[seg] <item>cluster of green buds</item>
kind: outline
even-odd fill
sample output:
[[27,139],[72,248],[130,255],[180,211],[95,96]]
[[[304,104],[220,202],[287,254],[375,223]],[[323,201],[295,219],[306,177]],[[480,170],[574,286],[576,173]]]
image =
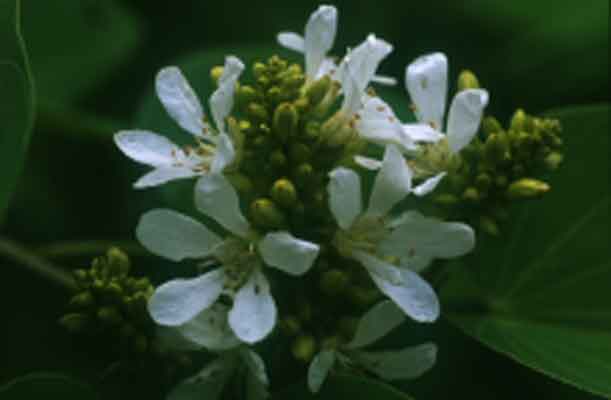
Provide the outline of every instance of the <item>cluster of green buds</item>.
[[104,256],[94,259],[89,269],[77,269],[72,273],[76,283],[76,291],[70,299],[67,313],[60,318],[59,324],[73,334],[96,341],[122,361],[132,363],[145,362],[150,372],[152,360],[160,361],[168,375],[172,375],[189,366],[190,360],[185,355],[168,352],[157,343],[157,328],[148,313],[146,305],[154,289],[148,278],[144,277],[138,278],[130,276],[131,263],[127,255],[118,248],[110,248]]
[[[476,138],[458,154],[447,157],[445,152],[440,150],[444,143],[426,147],[416,162],[444,165],[447,175],[443,184],[436,190],[433,200],[442,210],[443,217],[466,219],[485,233],[496,236],[500,234],[502,221],[508,217],[508,209],[515,201],[540,198],[552,188],[544,180],[545,173],[556,170],[563,160],[560,122],[556,119],[532,116],[519,109],[514,114],[506,129],[495,117],[487,116],[482,121],[482,135]],[[463,71],[459,78],[458,86],[461,90],[479,87],[478,79],[469,71]]]

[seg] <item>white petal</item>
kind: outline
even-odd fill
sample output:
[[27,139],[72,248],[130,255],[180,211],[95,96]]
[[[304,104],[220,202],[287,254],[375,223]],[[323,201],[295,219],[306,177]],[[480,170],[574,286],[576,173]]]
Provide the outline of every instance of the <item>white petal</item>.
[[382,75],[376,75],[372,78],[372,82],[387,86],[394,86],[398,83],[396,78]]
[[358,348],[367,346],[375,342],[386,335],[405,321],[405,315],[392,301],[382,301],[371,308],[360,320],[353,340],[347,346],[350,348]]
[[417,196],[421,197],[426,195],[432,192],[446,175],[446,172],[442,172],[432,177],[427,179],[419,185],[413,189],[413,193]]
[[357,357],[359,362],[366,368],[383,379],[389,380],[413,379],[420,376],[432,368],[436,362],[437,348],[433,343],[429,343],[418,346],[409,347],[399,351],[379,352],[360,352]]
[[178,261],[188,258],[201,258],[211,253],[214,248],[221,243],[221,239],[216,235],[207,229],[204,225],[189,217],[169,209],[156,209],[143,214],[136,229],[136,235],[141,244],[151,252],[174,261]]
[[244,69],[244,65],[236,56],[227,56],[225,62],[223,72],[218,82],[218,87],[212,95],[209,100],[211,112],[217,128],[219,132],[225,133],[225,120],[230,114],[234,104],[234,97],[236,82]]
[[139,189],[147,188],[161,185],[169,182],[175,180],[189,178],[199,175],[199,174],[190,168],[182,167],[160,167],[146,174],[137,180],[134,184],[134,188]]
[[395,266],[386,262],[371,254],[361,251],[353,251],[352,256],[355,260],[359,261],[368,271],[371,275],[375,275],[381,279],[391,282],[395,284],[400,284],[402,280],[401,271]]
[[218,298],[222,293],[225,276],[222,269],[216,269],[199,277],[190,279],[176,279],[163,284],[156,289],[148,304],[149,313],[155,322],[161,325],[172,326],[176,326],[181,325],[191,320],[203,310],[211,306]]
[[471,251],[475,245],[475,233],[467,224],[451,222],[445,222],[432,218],[427,218],[416,212],[410,212],[405,214],[399,226],[379,245],[379,251],[385,254],[400,257],[407,257],[424,256],[432,258],[452,258],[461,256]]
[[169,394],[167,400],[199,400],[203,399],[210,400],[216,400],[220,399],[224,388],[235,369],[235,364],[229,357],[221,357],[209,363],[209,364],[197,374],[185,380],[177,385]]
[[362,212],[361,184],[359,176],[353,170],[342,167],[338,167],[329,173],[330,179],[327,188],[329,196],[329,206],[331,211],[339,225],[342,229],[346,230],[352,225],[354,221]]
[[403,127],[406,133],[412,140],[416,142],[435,143],[439,141],[445,137],[445,135],[428,124],[404,124]]
[[309,366],[308,371],[308,387],[312,393],[318,393],[325,381],[335,362],[335,352],[331,350],[323,350],[314,357]]
[[277,40],[282,46],[294,51],[303,53],[305,50],[305,43],[304,38],[300,35],[296,33],[292,32],[280,32],[277,36]]
[[221,173],[226,167],[232,163],[235,157],[235,149],[231,140],[227,134],[222,133],[218,136],[218,140],[213,161],[211,165],[211,173],[216,174]]
[[369,97],[365,102],[363,108],[358,114],[356,128],[362,138],[378,144],[395,144],[400,147],[405,151],[414,150],[416,147],[414,141],[406,133],[401,123],[397,118],[390,106],[378,97]]
[[338,80],[336,76],[338,70],[338,66],[333,58],[325,58],[322,62],[314,79],[319,79],[328,74],[333,80]]
[[227,350],[238,346],[240,342],[229,326],[227,314],[229,310],[227,306],[217,303],[206,309],[186,323],[176,328],[184,338],[191,342],[207,349],[216,351]]
[[269,233],[259,242],[258,247],[260,253],[264,261],[268,266],[277,268],[291,275],[297,276],[305,274],[313,265],[319,253],[319,246],[313,243],[295,238],[289,232],[276,232]]
[[277,309],[273,298],[271,294],[269,284],[262,272],[257,269],[252,274],[247,282],[235,295],[233,307],[229,314],[229,322],[234,332],[242,341],[252,344],[260,341],[270,334],[275,325],[277,316]]
[[354,162],[358,165],[368,170],[372,171],[376,171],[382,168],[383,163],[379,160],[363,156],[357,155],[355,156],[354,157]]
[[203,110],[199,99],[178,67],[168,67],[159,71],[156,78],[156,89],[157,95],[167,112],[183,129],[197,136],[201,136],[206,127]]
[[453,98],[448,117],[447,129],[448,143],[451,150],[456,153],[469,144],[477,132],[482,118],[484,108],[488,105],[489,97],[488,92],[482,89],[468,89],[460,92]]
[[443,120],[445,109],[447,90],[448,61],[446,56],[441,53],[433,53],[418,58],[409,65],[406,69],[406,86],[412,101],[416,108],[416,116],[421,123],[428,124],[433,124],[437,130],[442,130],[443,126]]
[[370,274],[372,278],[380,290],[385,294],[410,317],[419,322],[433,322],[439,317],[440,307],[438,299],[433,289],[427,282],[414,272],[409,270],[400,269],[401,279],[401,284],[396,284],[375,274]]
[[385,151],[382,168],[378,173],[375,180],[370,198],[367,212],[372,215],[384,216],[400,201],[411,191],[412,173],[403,156],[394,145],[388,145]]
[[155,133],[141,130],[133,130],[131,131],[120,131],[114,135],[114,139],[115,143],[124,154],[133,160],[143,164],[158,167],[171,167],[184,159],[185,155],[182,149],[177,146],[166,138]]
[[326,57],[327,53],[333,46],[337,30],[337,9],[332,6],[322,5],[310,17],[305,28],[305,44],[306,74],[310,77],[317,77],[321,65]]
[[236,191],[231,184],[223,175],[217,174],[210,174],[204,176],[198,180],[195,191],[195,202],[199,211],[212,218],[228,230],[237,235],[243,237],[247,235],[249,230],[249,226],[248,222],[241,212],[238,195]]

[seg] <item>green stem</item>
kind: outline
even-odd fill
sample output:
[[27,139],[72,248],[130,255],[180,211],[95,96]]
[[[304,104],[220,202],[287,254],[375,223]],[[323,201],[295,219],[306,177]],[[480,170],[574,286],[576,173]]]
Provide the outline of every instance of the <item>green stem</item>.
[[89,241],[70,241],[53,243],[41,246],[36,249],[36,253],[47,258],[55,259],[56,258],[64,258],[88,256],[96,256],[105,254],[108,249],[112,247],[117,247],[124,251],[131,256],[145,256],[150,255],[142,246],[135,242],[127,241],[91,240]]
[[26,268],[44,278],[58,285],[70,290],[76,289],[76,284],[73,278],[68,272],[38,256],[34,254],[19,244],[11,240],[4,238],[0,238],[0,256],[4,256],[4,258],[12,261]]

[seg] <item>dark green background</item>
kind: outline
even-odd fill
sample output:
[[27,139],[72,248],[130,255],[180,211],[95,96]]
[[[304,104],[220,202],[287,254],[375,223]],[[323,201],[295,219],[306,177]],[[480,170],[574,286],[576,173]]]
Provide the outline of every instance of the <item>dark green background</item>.
[[[109,6],[110,2],[92,0],[66,1],[72,5],[59,7],[59,0],[41,8],[38,1],[24,0],[23,9],[24,32],[39,90],[39,114],[26,167],[0,233],[34,247],[57,241],[90,239],[129,240],[140,212],[161,204],[154,191],[133,192],[130,185],[143,169],[136,169],[115,150],[110,139],[114,128],[130,128],[143,97],[151,90],[156,70],[189,53],[260,46],[263,58],[276,52],[275,35],[280,30],[302,31],[308,15],[319,3],[307,1],[219,1],[183,0],[168,2],[140,0],[117,1],[119,9]],[[424,52],[442,51],[448,54],[452,79],[463,68],[473,69],[492,96],[489,111],[506,119],[518,105],[535,114],[561,106],[609,102],[608,53],[608,1],[427,1],[354,0],[334,2],[341,13],[336,52],[361,41],[371,31],[395,45],[395,52],[383,64],[380,72],[402,78],[405,65]],[[0,355],[0,383],[27,372],[41,370],[62,370],[91,380],[105,360],[92,361],[84,348],[78,347],[55,325],[65,300],[65,294],[12,265],[0,262],[3,271],[0,309],[3,314]],[[444,321],[420,336],[440,344],[438,367],[422,379],[403,385],[417,399],[475,398],[488,399],[546,398],[573,399],[594,398],[538,374],[486,348]],[[139,265],[139,273],[148,273],[156,267],[147,260]],[[64,24],[61,19],[80,20],[79,24]],[[69,260],[70,267],[85,261]],[[395,93],[404,97],[402,84]],[[87,84],[75,85],[82,77]]]

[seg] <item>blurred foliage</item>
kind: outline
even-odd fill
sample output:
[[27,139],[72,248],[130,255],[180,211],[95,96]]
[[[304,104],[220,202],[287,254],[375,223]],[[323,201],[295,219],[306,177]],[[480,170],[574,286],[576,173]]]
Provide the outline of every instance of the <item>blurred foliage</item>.
[[100,398],[92,388],[67,376],[57,374],[43,373],[38,373],[29,375],[16,379],[0,389],[0,398],[4,400],[33,400],[43,398],[50,398],[66,400],[95,400]]
[[[25,2],[23,13],[24,31],[41,100],[34,138],[22,176],[1,232],[33,246],[59,240],[90,239],[131,240],[137,219],[144,210],[173,202],[170,191],[180,194],[180,182],[160,191],[133,191],[131,185],[142,170],[121,157],[109,138],[116,128],[149,128],[174,138],[185,137],[151,96],[155,72],[161,67],[179,60],[203,102],[212,92],[208,66],[221,64],[227,50],[250,61],[280,52],[274,37],[279,30],[301,31],[306,17],[319,3],[314,1],[216,2],[181,0],[169,3],[140,0],[67,0],[60,2]],[[444,291],[447,312],[468,332],[500,352],[514,352],[520,362],[592,390],[608,393],[604,378],[609,337],[600,332],[606,323],[602,315],[605,263],[599,259],[601,242],[608,243],[607,214],[583,226],[581,236],[573,238],[554,256],[542,260],[533,276],[515,272],[529,266],[534,254],[540,255],[555,235],[585,213],[601,192],[607,193],[607,126],[588,125],[571,113],[562,113],[567,131],[566,163],[552,180],[553,188],[546,200],[520,212],[529,236],[507,230],[506,235],[519,238],[509,251],[503,276],[495,276],[500,240],[485,243],[488,263],[472,264],[473,273],[452,276]],[[406,64],[423,53],[440,50],[448,54],[453,79],[463,67],[474,71],[491,94],[490,113],[506,120],[518,106],[536,114],[553,107],[609,101],[608,52],[608,1],[596,0],[579,5],[573,1],[483,1],[443,2],[339,0],[340,22],[336,53],[361,41],[370,31],[396,45],[395,52],[383,64],[380,72],[402,78]],[[75,371],[81,379],[99,384],[110,361],[102,348],[86,352],[55,324],[69,295],[2,261],[8,288],[0,296],[5,317],[2,339],[7,344],[0,367],[0,382],[34,370]],[[588,399],[592,396],[549,379],[491,351],[442,322],[432,327],[406,327],[400,334],[438,342],[441,356],[436,368],[421,379],[401,385],[418,400],[464,396],[501,399],[534,398]],[[27,70],[11,23],[5,23],[10,0],[0,1],[0,59],[20,60],[17,64],[0,64],[0,182],[5,185],[8,161],[25,153],[6,149],[25,149],[27,137],[7,134],[26,130],[32,120]],[[139,275],[156,276],[169,272],[168,263],[143,257],[136,263]],[[402,106],[395,111],[405,121],[409,115],[407,94],[402,86],[380,92]],[[488,294],[495,288],[506,289],[519,279],[518,292],[491,307]],[[502,319],[491,312],[506,306],[529,317],[525,320]],[[107,391],[108,398],[131,398],[129,381]],[[336,396],[338,388],[364,387],[341,378],[327,390]],[[82,265],[96,253],[79,258],[60,258],[66,266]],[[474,297],[465,299],[463,289],[466,284],[483,289]],[[558,359],[568,360],[580,370],[563,368]],[[608,117],[608,109],[597,109],[584,116],[592,119],[595,111]],[[580,266],[576,282],[570,281],[573,266]],[[568,319],[581,324],[579,329],[566,328]],[[192,211],[189,194],[182,211]],[[529,308],[525,302],[535,295],[537,303]],[[159,398],[153,390],[138,397]],[[550,270],[558,283],[547,283]],[[589,319],[579,313],[585,309],[592,311]],[[565,307],[572,315],[556,315]],[[585,359],[585,352],[601,358]],[[576,374],[583,370],[592,372],[586,376]],[[524,336],[526,325],[534,331]],[[360,390],[349,395],[358,400]],[[0,211],[4,193],[0,187]]]

